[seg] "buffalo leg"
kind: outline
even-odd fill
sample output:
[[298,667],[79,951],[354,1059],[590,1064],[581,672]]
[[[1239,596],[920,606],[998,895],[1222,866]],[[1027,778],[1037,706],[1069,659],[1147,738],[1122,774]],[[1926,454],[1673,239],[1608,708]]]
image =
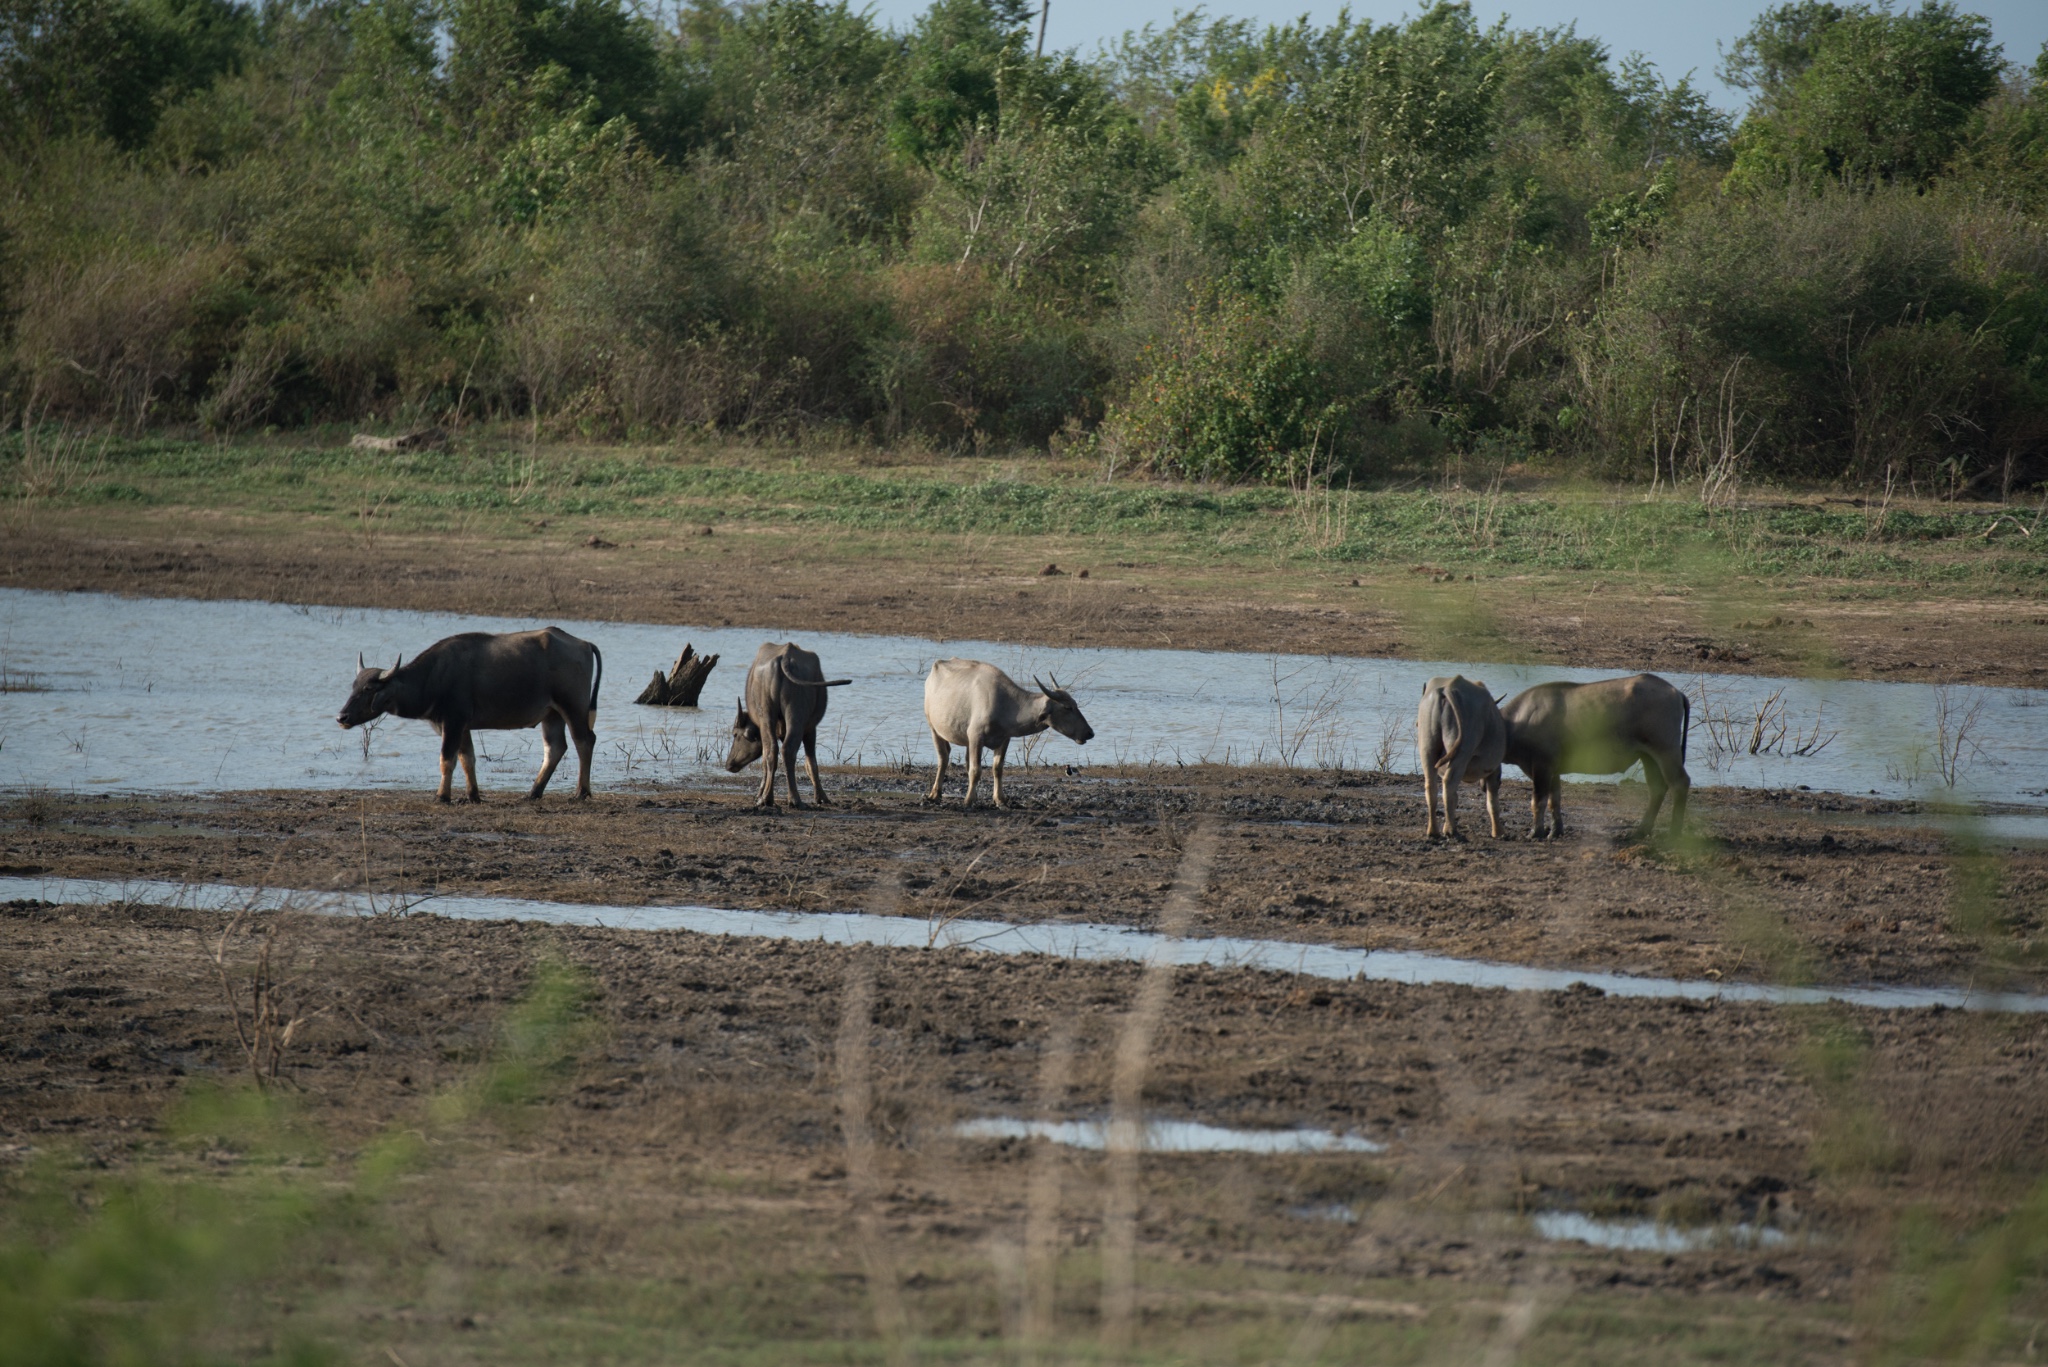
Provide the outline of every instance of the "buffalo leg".
[[935,731],[932,733],[937,759],[936,769],[933,783],[926,796],[926,801],[936,801],[940,799],[942,786],[950,761],[951,745]]
[[446,803],[451,801],[454,771],[462,752],[467,736],[466,728],[452,724],[444,724],[442,728],[442,743],[440,761],[440,781],[436,796],[438,801]]
[[1632,830],[1631,837],[1637,839],[1647,839],[1652,834],[1657,816],[1663,805],[1668,787],[1661,766],[1653,756],[1644,755],[1643,768],[1649,795],[1648,805],[1641,820]]
[[459,757],[466,781],[466,800],[471,803],[480,803],[482,799],[476,776],[476,763],[474,749],[473,732],[464,731]]
[[[1690,787],[1690,778],[1680,758],[1668,750],[1646,758],[1645,764],[1646,778],[1654,764],[1660,776],[1653,783],[1652,793],[1661,801],[1664,788],[1668,786],[1672,800],[1671,834],[1675,836],[1681,833],[1684,827]],[[1644,820],[1644,830],[1647,834],[1655,818],[1656,808],[1655,804]]]
[[542,720],[541,727],[544,743],[544,762],[528,794],[529,800],[539,800],[567,750],[564,721],[560,713],[551,711]]
[[1433,760],[1426,752],[1423,757],[1422,774],[1424,781],[1427,819],[1425,839],[1434,839],[1438,836],[1437,777]]
[[1005,808],[1002,789],[1008,742],[1007,737],[991,746],[991,768],[993,783],[993,795],[994,805],[998,808]]
[[1496,768],[1482,780],[1492,837],[1497,840],[1503,837],[1499,814],[1498,801],[1501,779],[1500,771]]
[[591,722],[595,712],[586,715],[579,710],[572,710],[568,715],[568,730],[577,752],[579,764],[576,798],[587,799],[591,796],[590,773],[595,740],[595,732]]
[[1561,811],[1561,773],[1552,772],[1547,775],[1547,787],[1551,821],[1551,835],[1553,839],[1561,838],[1567,833]]
[[[821,806],[832,805],[822,786],[816,760],[816,735],[814,727],[804,735],[805,758],[816,805]],[[790,781],[794,789],[794,776]]]
[[1446,837],[1462,841],[1465,837],[1458,827],[1457,812],[1458,798],[1468,761],[1464,758],[1454,756],[1446,761],[1438,773],[1443,789],[1444,826]]
[[963,807],[971,807],[974,802],[975,791],[981,775],[981,754],[984,744],[983,737],[970,733],[964,746],[967,770],[966,790],[963,802]]
[[797,773],[798,753],[804,738],[787,734],[781,742],[781,755],[785,773],[790,804],[794,808],[801,809],[806,805],[800,796]]
[[763,753],[762,757],[763,779],[754,805],[758,808],[772,808],[774,804],[774,789],[782,746],[770,727],[764,726],[762,730]]
[[1538,769],[1529,774],[1532,786],[1530,802],[1531,820],[1530,839],[1543,839],[1546,833],[1544,822],[1544,806],[1547,795],[1548,775],[1546,770]]

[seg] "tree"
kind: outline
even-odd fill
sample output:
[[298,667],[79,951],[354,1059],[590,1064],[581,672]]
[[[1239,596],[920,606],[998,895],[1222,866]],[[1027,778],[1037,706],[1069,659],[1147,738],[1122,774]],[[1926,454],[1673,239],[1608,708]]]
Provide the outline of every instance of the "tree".
[[1980,107],[1998,88],[2003,61],[1986,19],[1958,12],[1947,0],[1929,0],[1916,12],[1899,14],[1857,5],[1830,17],[1833,5],[1786,7],[1770,12],[1738,46],[1730,65],[1760,91],[1738,138],[1735,184],[1746,185],[1837,179],[1860,184],[1897,182],[1924,185],[1942,172]]

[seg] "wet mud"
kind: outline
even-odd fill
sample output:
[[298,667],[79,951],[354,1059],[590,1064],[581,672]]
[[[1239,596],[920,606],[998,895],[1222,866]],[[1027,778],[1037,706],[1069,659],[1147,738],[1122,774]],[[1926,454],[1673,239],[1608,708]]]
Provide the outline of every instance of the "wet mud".
[[1121,925],[1156,930],[1191,836],[1210,831],[1216,851],[1191,933],[1418,952],[1508,963],[1723,981],[1908,984],[2040,991],[2048,900],[2048,846],[2029,840],[1975,841],[1893,805],[1820,794],[1699,791],[1693,806],[1697,844],[1635,843],[1626,834],[1645,801],[1641,785],[1587,785],[1568,789],[1564,840],[1527,840],[1526,784],[1504,788],[1506,840],[1488,836],[1483,808],[1466,794],[1466,841],[1423,839],[1420,795],[1413,780],[1338,772],[1204,769],[1073,775],[1054,766],[1011,770],[1009,810],[924,800],[924,772],[826,772],[831,808],[755,810],[750,776],[690,788],[601,793],[587,803],[552,796],[535,805],[501,794],[480,805],[434,803],[430,794],[265,792],[199,798],[26,795],[0,803],[0,872],[204,882],[410,895],[461,893],[605,904],[685,903],[739,909],[875,912],[942,925],[961,920]]
[[[1286,974],[1194,968],[1177,972],[1145,1073],[1148,1115],[1239,1128],[1313,1127],[1374,1140],[1381,1153],[1147,1155],[1142,1161],[1144,1255],[1169,1262],[1495,1284],[1533,1270],[1588,1288],[1656,1288],[1833,1300],[1886,1255],[1872,1194],[1967,1218],[2008,1196],[2002,1174],[2048,1141],[2048,1094],[2036,1085],[2048,1021],[1940,1011],[1865,1013],[1376,984],[1305,983]],[[544,962],[585,975],[595,1032],[534,1130],[495,1161],[493,1180],[658,1185],[663,1206],[719,1212],[727,1241],[762,1226],[767,1204],[732,1201],[736,1173],[773,1188],[775,1218],[827,1249],[850,1216],[834,1045],[850,976],[872,976],[871,1075],[888,1235],[912,1267],[959,1270],[1022,1219],[1025,1179],[1044,1141],[958,1135],[962,1122],[1015,1114],[1084,1123],[1106,1114],[1116,1039],[1140,978],[1138,967],[936,950],[867,951],[656,932],[453,922],[430,917],[285,917],[275,924],[277,959],[311,1022],[286,1056],[281,1079],[324,1128],[350,1144],[404,1119],[491,1054],[499,1025]],[[9,1026],[0,1055],[0,1156],[17,1161],[58,1144],[81,1145],[107,1163],[147,1149],[166,1101],[198,1080],[234,1078],[245,1066],[215,976],[220,918],[151,908],[79,908],[15,901],[0,910],[9,956],[0,998]],[[1529,1217],[1543,1210],[1781,1230],[1785,1238],[1676,1253],[1548,1241]],[[1812,1061],[1818,1040],[1853,1034],[1868,1098],[1850,1119],[1881,1131],[1896,1153],[1874,1187],[1815,1158],[1847,1114]],[[1099,1238],[1105,1169],[1101,1155],[1062,1150],[1061,1243],[1082,1250]],[[582,1257],[624,1271],[621,1232],[587,1228]],[[1047,1059],[1064,1048],[1069,1085],[1042,1108]],[[228,944],[234,972],[251,950]]]

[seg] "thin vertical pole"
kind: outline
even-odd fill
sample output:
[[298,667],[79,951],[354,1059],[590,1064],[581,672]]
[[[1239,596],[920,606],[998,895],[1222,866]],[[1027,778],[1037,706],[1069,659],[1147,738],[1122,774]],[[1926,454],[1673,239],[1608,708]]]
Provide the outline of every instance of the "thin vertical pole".
[[1049,13],[1049,0],[1041,0],[1041,12],[1036,55],[1042,59],[1045,42],[1047,20]]

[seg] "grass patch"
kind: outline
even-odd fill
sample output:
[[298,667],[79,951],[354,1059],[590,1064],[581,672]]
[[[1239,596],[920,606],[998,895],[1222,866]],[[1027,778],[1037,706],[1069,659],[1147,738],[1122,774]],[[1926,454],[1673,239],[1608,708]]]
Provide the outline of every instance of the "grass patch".
[[1741,581],[1828,584],[1839,596],[2048,590],[2048,536],[2020,535],[2033,517],[1987,505],[1868,506],[1810,491],[1766,491],[1736,508],[1604,485],[1540,484],[1519,490],[1442,487],[1323,491],[1103,479],[1097,469],[1040,457],[923,457],[920,463],[877,464],[873,453],[793,451],[743,447],[522,446],[483,435],[443,451],[375,452],[296,438],[223,444],[161,437],[104,441],[89,474],[59,485],[36,477],[17,435],[0,445],[0,497],[51,509],[116,504],[307,519],[407,530],[522,537],[558,519],[598,520],[618,534],[694,523],[763,530],[821,529],[942,539],[1052,537],[1094,544],[1104,560],[1140,554],[1186,562],[1338,567],[1364,572],[1484,577],[1602,575],[1689,592]]

